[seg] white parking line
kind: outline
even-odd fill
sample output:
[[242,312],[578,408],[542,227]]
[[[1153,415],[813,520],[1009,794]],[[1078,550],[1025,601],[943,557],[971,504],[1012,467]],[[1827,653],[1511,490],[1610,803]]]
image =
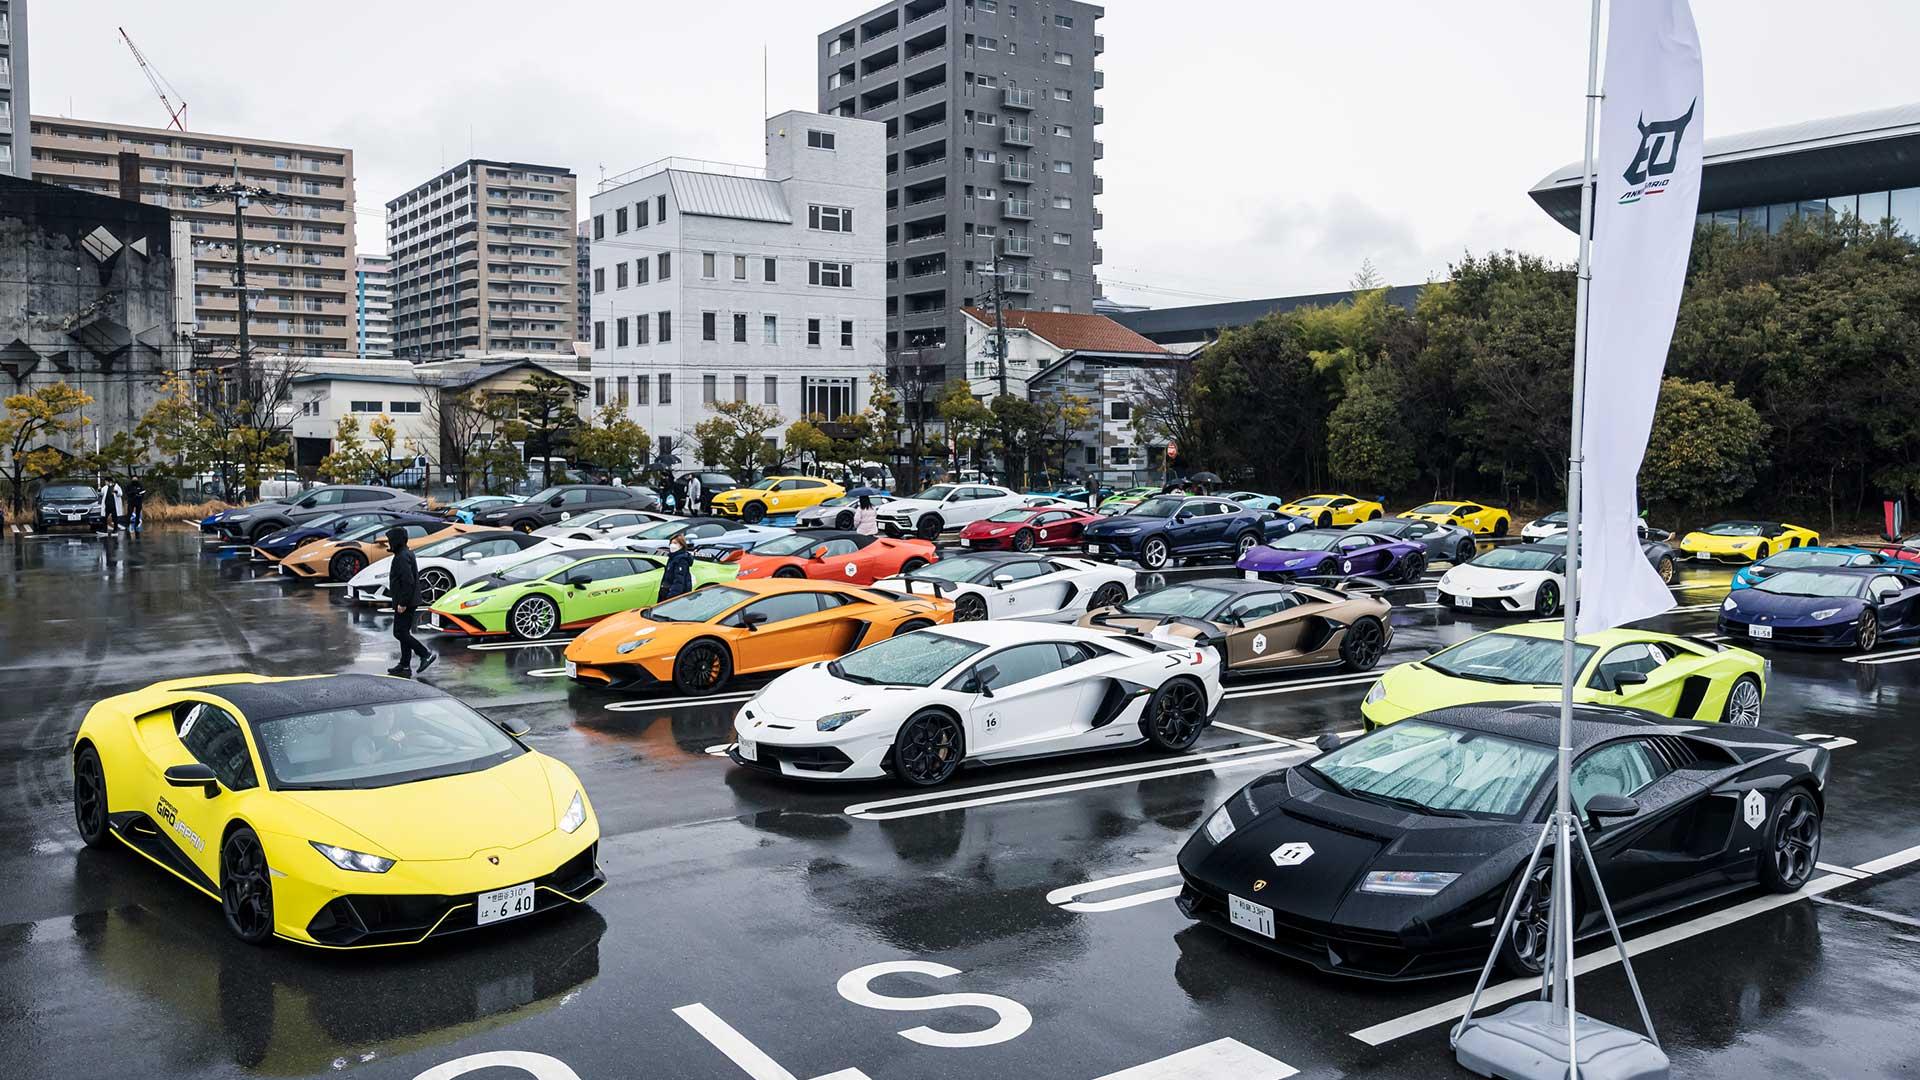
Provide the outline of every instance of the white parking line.
[[[1808,882],[1800,891],[1788,894],[1768,894],[1627,940],[1627,955],[1637,956],[1836,889],[1868,876],[1920,861],[1920,845],[1853,868],[1857,875],[1832,872]],[[1354,1039],[1377,1046],[1461,1017],[1472,998],[1467,995],[1350,1033]],[[1491,1006],[1539,991],[1539,978],[1513,979],[1488,988],[1480,999],[1483,1006]],[[1585,974],[1620,962],[1619,948],[1611,945],[1575,959],[1575,974]]]
[[1898,663],[1920,660],[1920,648],[1910,648],[1888,652],[1861,654],[1845,657],[1845,662],[1868,665],[1876,665]]
[[1218,721],[1214,721],[1210,726],[1216,728],[1270,741],[1306,748],[1312,745],[1307,742]]
[[329,589],[346,588],[348,583],[342,582],[315,582],[312,587]]
[[[844,810],[847,815],[868,820],[886,820],[940,813],[977,806],[1039,798],[1057,794],[1213,770],[1236,769],[1308,753],[1298,749],[1273,750],[1269,745],[1259,745],[1150,761],[964,788],[936,794],[911,796],[852,805]],[[1076,780],[1080,782],[1036,786],[1062,780]],[[981,795],[976,794],[997,791],[1001,794]],[[1092,780],[1080,780],[1084,777],[1100,777]]]
[[685,705],[742,703],[751,699],[758,691],[747,691],[703,696],[656,699],[640,699],[611,703],[603,707],[608,711],[623,712],[645,711],[652,708]]
[[1178,866],[1166,866],[1105,878],[1053,890],[1045,896],[1048,902],[1065,910],[1080,913],[1099,913],[1138,906],[1177,896],[1181,890],[1180,886],[1129,894],[1112,900],[1080,902],[1077,898],[1094,893],[1103,892],[1142,882],[1178,876]]
[[1816,868],[1828,873],[1837,874],[1857,880],[1866,878],[1872,875],[1849,868],[1823,862],[1816,863]]
[[530,669],[521,673],[527,677],[543,678],[565,678],[567,674],[565,667],[555,668]]
[[514,649],[563,647],[571,641],[571,637],[564,638],[551,638],[534,641],[476,642],[467,644],[468,650],[483,651],[492,651]]
[[1247,698],[1369,684],[1379,677],[1376,673],[1359,673],[1334,679],[1320,680],[1260,688],[1246,688],[1227,691],[1226,700],[1237,700]]
[[1096,1080],[1280,1080],[1297,1075],[1297,1069],[1231,1038],[1224,1038],[1140,1065],[1104,1075]]

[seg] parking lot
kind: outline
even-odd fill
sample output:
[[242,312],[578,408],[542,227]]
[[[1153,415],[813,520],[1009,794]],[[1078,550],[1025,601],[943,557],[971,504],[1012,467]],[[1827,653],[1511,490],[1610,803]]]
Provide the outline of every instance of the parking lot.
[[[485,713],[529,722],[532,745],[571,764],[591,792],[604,832],[602,859],[612,883],[584,909],[405,950],[339,955],[235,943],[213,904],[124,852],[84,850],[72,827],[69,740],[91,702],[166,677],[240,670],[274,675],[383,670],[394,660],[388,616],[348,605],[340,591],[278,578],[180,528],[132,537],[7,537],[0,591],[0,729],[12,767],[0,840],[1,1076],[365,1076],[824,1080],[1001,1077],[1120,1080],[1457,1075],[1444,1037],[1472,982],[1387,986],[1339,980],[1248,948],[1183,918],[1171,900],[1175,851],[1209,811],[1248,778],[1309,756],[1315,736],[1356,731],[1369,674],[1234,679],[1212,730],[1185,756],[1136,751],[977,770],[930,795],[883,783],[813,788],[742,770],[717,754],[752,680],[706,700],[577,688],[562,677],[560,644],[436,642],[446,657],[427,678]],[[1801,894],[1739,896],[1628,930],[1652,1012],[1679,1076],[1911,1076],[1920,1004],[1910,990],[1920,973],[1920,649],[1886,647],[1871,655],[1774,651],[1763,724],[1833,748],[1822,869]],[[1395,636],[1383,668],[1498,624],[1493,616],[1457,616],[1419,585],[1393,591]],[[1675,587],[1678,608],[1651,626],[1710,635],[1729,570],[1686,567]],[[1581,1010],[1629,1025],[1633,1008],[1609,949],[1589,952]],[[1489,1002],[1525,995],[1532,987],[1497,983]]]

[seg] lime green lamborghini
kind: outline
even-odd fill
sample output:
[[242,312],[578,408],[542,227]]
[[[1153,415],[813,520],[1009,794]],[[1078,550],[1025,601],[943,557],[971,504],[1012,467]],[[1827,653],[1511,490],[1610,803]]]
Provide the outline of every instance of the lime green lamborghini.
[[[1758,726],[1765,691],[1766,663],[1758,654],[1725,644],[1630,628],[1614,628],[1579,637],[1575,647],[1576,703],[1628,706],[1678,718]],[[1558,701],[1563,651],[1559,621],[1526,623],[1481,634],[1418,661],[1400,664],[1386,671],[1365,694],[1362,710],[1368,730],[1435,709],[1479,702]]]
[[[577,548],[533,558],[444,593],[431,607],[432,623],[437,629],[474,636],[510,635],[521,640],[541,640],[557,631],[584,627],[615,613],[646,607],[657,601],[666,558],[619,549]],[[734,579],[738,572],[735,564],[696,559],[692,571],[692,587]]]

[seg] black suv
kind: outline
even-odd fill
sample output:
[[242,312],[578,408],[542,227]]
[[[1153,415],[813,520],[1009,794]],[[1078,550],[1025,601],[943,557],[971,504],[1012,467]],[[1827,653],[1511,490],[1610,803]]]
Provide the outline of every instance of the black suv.
[[103,492],[91,484],[79,481],[55,481],[44,486],[38,494],[35,505],[35,529],[42,532],[63,526],[77,526],[95,529],[103,528],[106,524]]
[[494,528],[511,528],[526,532],[558,523],[578,514],[609,509],[656,510],[662,505],[659,497],[648,489],[592,484],[570,484],[548,487],[521,503],[479,512],[474,517],[474,524]]
[[229,513],[217,523],[216,529],[226,540],[256,543],[269,534],[293,526],[313,517],[328,513],[366,510],[425,511],[426,503],[418,496],[393,488],[365,485],[327,485],[305,492],[296,499],[283,502],[267,502]]

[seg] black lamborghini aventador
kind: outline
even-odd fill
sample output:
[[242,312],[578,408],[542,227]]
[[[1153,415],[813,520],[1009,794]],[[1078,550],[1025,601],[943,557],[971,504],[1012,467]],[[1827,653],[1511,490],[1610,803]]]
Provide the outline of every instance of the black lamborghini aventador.
[[[1554,800],[1558,704],[1467,705],[1415,716],[1250,783],[1214,812],[1186,843],[1178,859],[1184,886],[1178,902],[1186,914],[1244,940],[1336,973],[1380,980],[1428,978],[1478,969],[1510,898],[1521,893],[1519,916],[1500,946],[1500,965],[1512,975],[1537,974],[1547,943],[1547,885],[1552,844],[1528,880],[1520,880]],[[1573,729],[1572,791],[1608,897],[1622,923],[1652,918],[1696,902],[1751,888],[1791,893],[1807,883],[1819,855],[1829,752],[1794,737],[1766,730],[1672,720],[1636,710],[1577,705]],[[1577,871],[1579,935],[1606,932],[1583,866]]]

